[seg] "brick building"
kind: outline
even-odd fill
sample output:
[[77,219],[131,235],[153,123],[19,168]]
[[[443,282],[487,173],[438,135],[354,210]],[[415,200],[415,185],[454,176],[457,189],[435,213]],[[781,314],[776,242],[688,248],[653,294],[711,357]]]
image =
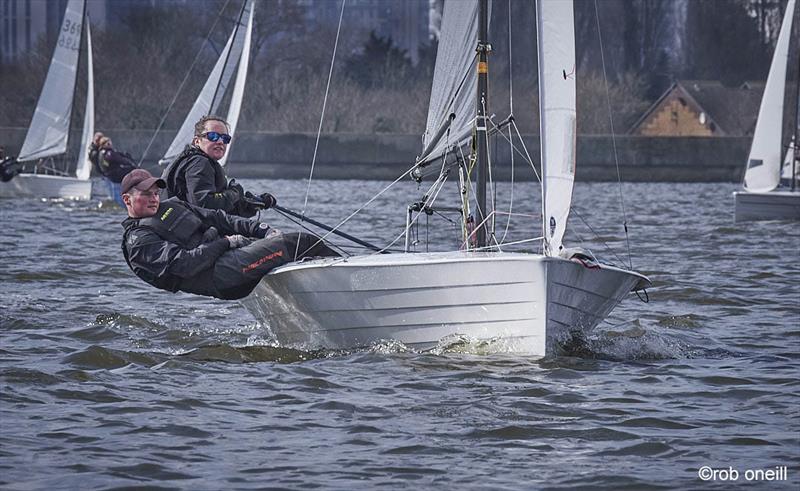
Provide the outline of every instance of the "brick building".
[[764,86],[764,82],[747,82],[736,88],[726,87],[718,81],[677,81],[657,100],[629,130],[629,134],[645,136],[747,136],[753,133]]

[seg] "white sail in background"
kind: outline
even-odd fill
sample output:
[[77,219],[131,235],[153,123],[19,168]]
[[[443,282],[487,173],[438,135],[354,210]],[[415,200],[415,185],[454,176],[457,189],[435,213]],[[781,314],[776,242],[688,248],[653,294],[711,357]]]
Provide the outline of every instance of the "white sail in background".
[[71,113],[81,41],[81,33],[84,9],[84,0],[69,0],[66,9],[59,36],[42,91],[39,97],[35,111],[18,158],[19,162],[28,161],[66,153]]
[[759,111],[743,185],[750,192],[767,192],[777,187],[780,181],[782,154],[782,118],[784,111],[784,98],[791,29],[795,7],[795,0],[789,0],[771,64]]
[[[254,14],[254,0],[248,0],[245,6],[243,18],[246,18],[246,29],[237,28],[237,39],[234,43],[234,49],[232,50],[231,57],[236,49],[238,39],[242,39],[242,43],[238,50],[241,53],[237,73],[230,104],[227,116],[227,120],[230,126],[230,134],[235,136],[235,131],[237,126],[242,104],[249,63]],[[233,141],[228,146],[225,156],[218,162],[224,167],[231,152]]]
[[539,0],[537,4],[538,20],[537,25],[539,56],[540,135],[541,141],[543,211],[545,249],[546,255],[558,255],[570,210],[575,172],[576,148],[576,91],[574,17],[572,1],[559,0]]
[[[478,0],[473,0],[445,1],[443,10],[440,41],[438,47],[425,133],[423,137],[423,148],[429,150],[418,159],[423,161],[429,156],[439,156],[448,144],[462,143],[471,138],[472,126],[476,112],[475,94],[477,89],[477,73],[473,66],[476,56],[474,48],[477,44],[478,36]],[[433,141],[438,131],[452,114],[456,114],[448,134],[442,135],[439,141]]]
[[88,17],[84,19],[87,39],[87,90],[84,121],[81,142],[81,146],[78,153],[78,161],[76,169],[76,178],[83,180],[89,180],[91,173],[92,163],[89,157],[89,148],[92,142],[94,131],[94,99],[93,66],[93,57],[91,36],[89,20]]
[[[793,137],[786,152],[782,167],[781,175],[781,179],[785,179],[788,180],[792,178],[793,162],[795,155],[795,141]],[[795,166],[794,169],[795,175],[796,179],[800,171],[800,166]]]
[[194,134],[194,125],[201,117],[210,113],[215,94],[223,72],[223,68],[232,44],[233,33],[227,43],[218,61],[214,67],[201,92],[172,142],[169,148],[159,163],[163,165],[172,161],[182,152],[184,148],[191,140]]

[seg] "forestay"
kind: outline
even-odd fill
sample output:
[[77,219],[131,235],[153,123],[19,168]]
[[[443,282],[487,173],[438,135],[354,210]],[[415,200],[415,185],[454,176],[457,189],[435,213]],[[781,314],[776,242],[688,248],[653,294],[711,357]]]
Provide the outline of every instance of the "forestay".
[[81,142],[81,146],[78,153],[78,161],[76,171],[76,178],[87,181],[90,177],[92,167],[92,163],[89,157],[89,148],[92,142],[94,131],[94,95],[93,72],[93,56],[90,25],[87,17],[85,26],[87,39],[87,90],[84,120]]
[[[418,160],[423,161],[441,155],[447,147],[456,143],[462,144],[467,142],[471,136],[476,109],[475,95],[477,88],[477,73],[473,66],[478,38],[478,0],[464,0],[444,2],[440,42],[438,47],[425,133],[423,137],[423,153]],[[454,117],[448,132],[438,136],[439,130],[453,114]]]
[[84,6],[84,0],[69,0],[67,6],[53,57],[30,125],[18,158],[20,162],[29,161],[66,153],[73,98],[81,40]]
[[[193,137],[195,123],[205,115],[216,114],[236,67],[240,63],[246,44],[249,52],[250,40],[250,30],[252,26],[253,0],[247,0],[238,21],[219,58],[195,102],[164,156],[159,162],[163,165],[172,161],[181,153],[186,145]],[[244,16],[248,16],[247,29],[242,29]],[[243,93],[244,81],[242,77],[242,86],[239,92]],[[239,107],[234,113],[238,119]],[[241,69],[237,75],[237,84],[241,73]],[[233,100],[231,110],[237,101]],[[236,124],[228,119],[231,126]]]
[[788,60],[790,35],[795,5],[795,0],[789,0],[772,61],[760,107],[744,180],[744,187],[750,192],[768,192],[777,187],[780,181],[782,138],[782,116],[784,112],[784,95]]
[[545,247],[546,255],[558,255],[561,245],[570,209],[575,170],[576,126],[576,90],[574,21],[572,3],[561,0],[539,0],[537,4],[539,64],[540,128],[541,143],[543,211]]

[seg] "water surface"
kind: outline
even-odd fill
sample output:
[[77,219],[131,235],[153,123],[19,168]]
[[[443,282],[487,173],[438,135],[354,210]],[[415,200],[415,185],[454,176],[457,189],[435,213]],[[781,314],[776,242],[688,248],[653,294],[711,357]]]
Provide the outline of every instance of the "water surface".
[[[137,279],[126,267],[120,251],[122,210],[101,202],[1,201],[0,252],[0,487],[7,489],[109,489],[131,487],[198,489],[310,488],[353,489],[392,487],[463,489],[797,489],[800,482],[800,226],[789,222],[732,223],[732,184],[594,184],[578,183],[568,243],[590,248],[605,261],[636,268],[654,280],[647,305],[632,295],[587,339],[574,342],[562,355],[540,360],[467,341],[446,344],[431,352],[418,353],[394,342],[355,351],[309,351],[275,346],[269,334],[237,303],[158,291]],[[383,245],[398,237],[405,221],[405,207],[418,186],[407,182],[385,193],[343,230]],[[311,186],[307,216],[335,224],[389,183],[358,181],[317,181]],[[538,235],[538,192],[531,184],[514,186],[513,212],[522,214],[508,227],[507,241]],[[242,181],[246,189],[272,191],[284,206],[302,210],[306,191],[305,181]],[[458,224],[431,220],[427,233],[439,249],[457,247]],[[744,472],[787,467],[787,481],[747,481]],[[737,481],[702,481],[697,472],[702,466],[740,472]],[[508,208],[512,189],[507,182],[498,189],[499,208]],[[295,225],[270,211],[264,217],[286,231]],[[507,233],[503,215],[496,224],[499,236]],[[622,223],[628,222],[630,257]],[[416,237],[426,238],[424,225]]]

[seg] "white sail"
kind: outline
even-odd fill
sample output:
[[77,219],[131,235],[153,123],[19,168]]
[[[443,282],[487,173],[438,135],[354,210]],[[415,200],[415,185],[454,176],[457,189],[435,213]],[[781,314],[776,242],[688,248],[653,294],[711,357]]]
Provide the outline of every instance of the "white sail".
[[795,0],[789,0],[773,57],[759,111],[743,185],[748,191],[765,192],[776,188],[780,182],[782,139],[782,116],[784,112],[784,98],[791,29],[795,7]]
[[[781,179],[789,180],[792,179],[793,163],[795,156],[795,140],[793,136],[784,158],[782,168],[781,175]],[[800,169],[798,166],[794,166],[795,177],[796,179],[799,172],[800,174]]]
[[18,158],[19,161],[29,161],[65,153],[67,148],[70,120],[81,41],[81,33],[84,9],[84,0],[69,0],[65,13],[58,39],[42,91],[39,97],[35,111]]
[[76,169],[76,178],[83,180],[89,180],[91,173],[92,163],[89,157],[89,148],[92,142],[94,131],[94,102],[93,63],[92,44],[89,20],[87,16],[85,19],[85,26],[87,42],[87,90],[84,121],[81,142],[81,146],[78,153],[78,161]]
[[545,249],[546,255],[557,255],[560,249],[570,209],[575,172],[576,146],[576,91],[574,17],[572,1],[556,0],[538,0],[537,5],[538,20],[537,24],[539,60],[540,134],[541,143],[543,212]]
[[219,104],[216,95],[223,76],[224,68],[230,52],[236,30],[234,30],[227,42],[219,58],[199,95],[172,142],[169,148],[159,163],[163,165],[172,161],[182,152],[184,148],[191,140],[194,134],[194,125],[200,118],[211,113],[215,100]]
[[[439,156],[448,144],[463,143],[471,137],[472,127],[476,112],[475,94],[477,89],[477,72],[473,66],[475,59],[475,48],[478,38],[478,0],[473,0],[445,1],[443,11],[441,33],[437,54],[425,133],[423,137],[423,148],[428,150],[418,159],[423,161],[429,156]],[[456,115],[450,126],[449,134],[441,135],[438,141],[434,141],[439,129],[445,124],[451,114]]]
[[[237,30],[237,37],[242,39],[240,50],[241,54],[227,118],[226,118],[230,126],[230,134],[234,136],[241,109],[249,64],[250,51],[254,14],[254,0],[248,0],[245,6],[244,15],[246,18],[246,29],[242,30],[241,28]],[[233,141],[228,146],[225,156],[219,161],[220,165],[225,166],[233,144]],[[239,31],[243,32],[243,36],[239,36]]]

